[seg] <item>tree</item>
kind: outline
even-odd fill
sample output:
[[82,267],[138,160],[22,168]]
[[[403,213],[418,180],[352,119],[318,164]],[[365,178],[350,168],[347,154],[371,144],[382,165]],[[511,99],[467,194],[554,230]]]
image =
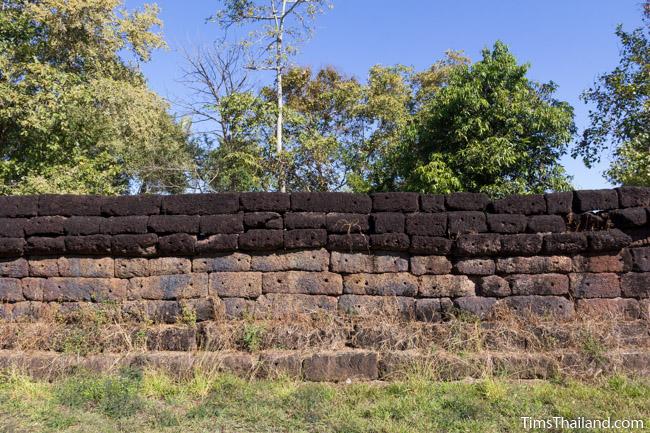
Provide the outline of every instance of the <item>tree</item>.
[[573,111],[569,104],[555,100],[552,96],[556,88],[555,83],[541,84],[533,82],[526,77],[529,65],[519,65],[504,43],[497,42],[492,49],[483,51],[481,60],[471,65],[461,65],[453,68],[445,84],[429,96],[415,116],[412,135],[406,134],[393,157],[399,172],[374,182],[377,189],[400,189],[427,192],[445,193],[453,191],[469,191],[484,192],[496,196],[513,193],[536,193],[569,188],[569,180],[559,162],[574,134]]
[[226,29],[236,25],[261,25],[261,29],[252,32],[245,42],[245,46],[257,46],[260,50],[260,62],[255,61],[250,64],[250,68],[260,70],[271,70],[275,72],[276,114],[276,132],[275,136],[276,152],[279,160],[278,183],[279,188],[282,192],[286,191],[285,157],[283,153],[283,117],[284,113],[283,84],[282,77],[288,65],[288,60],[290,56],[296,53],[298,42],[310,35],[313,29],[310,21],[317,15],[322,12],[323,7],[329,4],[327,0],[222,0],[224,7],[215,14],[216,21]]
[[613,159],[609,168],[604,174],[613,183],[632,185],[650,186],[650,1],[646,1],[644,8],[644,26],[631,32],[625,32],[620,24],[615,32],[621,42],[620,63],[612,72],[599,76],[594,86],[583,93],[582,98],[585,102],[595,104],[595,109],[589,112],[590,126],[583,131],[582,138],[573,149],[573,157],[580,156],[588,167],[601,160],[603,154],[608,150],[612,155]]
[[[117,194],[136,189],[141,192],[178,191],[185,189],[189,164],[186,126],[176,122],[167,112],[168,104],[149,89],[137,65],[150,59],[151,50],[165,46],[161,36],[150,29],[160,24],[155,6],[147,6],[139,12],[116,11],[123,2],[119,0],[68,1],[52,0],[31,1],[21,0],[3,0],[0,22],[0,194],[57,192]],[[130,56],[125,61],[118,53]]]

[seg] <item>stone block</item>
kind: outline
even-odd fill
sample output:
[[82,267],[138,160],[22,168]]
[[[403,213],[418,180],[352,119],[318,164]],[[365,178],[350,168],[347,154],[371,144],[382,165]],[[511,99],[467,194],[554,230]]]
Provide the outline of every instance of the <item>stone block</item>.
[[254,212],[250,213],[246,212],[243,217],[243,221],[245,229],[283,229],[284,226],[282,217],[279,213],[273,212]]
[[448,254],[451,250],[453,243],[450,239],[439,237],[421,236],[412,236],[411,243],[410,252],[416,254],[420,254],[443,255]]
[[192,261],[192,272],[243,272],[251,270],[251,256],[240,253],[233,253],[231,254],[221,255],[214,257],[210,257],[194,258]]
[[590,273],[574,273],[569,275],[570,281],[571,293],[574,298],[613,298],[620,297],[621,292],[618,275],[611,273],[602,273],[598,274]]
[[527,219],[525,215],[507,214],[487,214],[487,222],[489,231],[497,233],[521,233],[526,231]]
[[512,293],[509,282],[504,278],[494,275],[481,277],[478,282],[478,292],[481,296],[494,297],[501,297],[510,296]]
[[167,255],[173,255],[186,256],[195,254],[196,241],[196,237],[186,233],[178,233],[160,237],[158,239],[158,250],[160,254]]
[[461,275],[424,275],[420,277],[420,285],[419,296],[424,297],[450,297],[471,296],[475,295],[475,284],[467,276]]
[[622,257],[618,255],[609,255],[587,256],[580,255],[573,257],[573,272],[580,272],[605,273],[610,272],[619,273],[625,271],[625,266]]
[[403,233],[387,233],[385,234],[374,234],[370,235],[370,245],[373,250],[398,251],[408,251],[410,246],[410,241],[409,236]]
[[301,356],[293,352],[286,352],[282,353],[274,352],[269,352],[265,353],[261,353],[259,358],[258,365],[257,377],[269,379],[289,377],[295,379],[300,379],[302,374],[302,360]]
[[445,212],[446,209],[445,204],[445,196],[441,194],[420,194],[420,203],[421,211],[426,212]]
[[21,280],[22,287],[22,291],[24,298],[30,301],[43,301],[43,284],[44,278],[38,278],[28,277]]
[[153,258],[148,261],[148,276],[170,275],[179,274],[188,274],[192,272],[192,262],[188,258],[166,257],[162,257],[160,258]]
[[505,278],[509,281],[513,295],[565,295],[569,293],[569,280],[568,276],[560,274],[540,274],[536,275],[524,274],[515,274]]
[[262,293],[262,274],[258,272],[216,272],[210,274],[209,281],[209,290],[210,294],[222,297],[255,298],[259,297]]
[[154,215],[148,218],[148,227],[150,231],[158,233],[189,233],[194,234],[199,232],[199,216],[195,215]]
[[284,243],[283,230],[261,230],[255,229],[239,235],[239,249],[249,251],[270,251],[284,248],[283,247]]
[[46,277],[59,276],[58,259],[54,258],[35,258],[29,260],[29,275],[31,276]]
[[92,216],[73,216],[65,220],[64,225],[64,230],[67,235],[77,236],[99,234],[101,233],[101,226],[105,218]]
[[444,316],[441,306],[440,299],[430,298],[432,299],[416,299],[416,318],[418,321],[431,322],[439,322],[443,320]]
[[30,220],[20,218],[0,218],[0,237],[21,238],[25,236],[24,229],[25,224]]
[[173,324],[178,322],[182,314],[181,306],[175,301],[149,300],[142,300],[138,301],[125,301],[122,305],[122,311],[125,316],[130,319],[137,322],[147,322]]
[[104,197],[94,195],[73,195],[68,194],[64,195],[40,195],[38,201],[38,215],[87,216],[96,216],[101,214],[101,207]]
[[507,274],[534,274],[557,273],[568,273],[572,271],[573,264],[571,258],[563,256],[535,256],[533,257],[516,257],[497,259],[496,268],[497,272]]
[[149,218],[148,216],[126,216],[124,217],[118,217],[102,218],[100,229],[101,233],[110,234],[143,234],[147,233],[148,222]]
[[346,275],[343,280],[345,294],[387,296],[416,296],[418,292],[418,281],[417,277],[408,273],[362,274],[356,274]]
[[455,254],[462,256],[487,256],[499,254],[501,250],[501,237],[497,234],[473,234],[471,235],[462,235],[458,237],[455,247]]
[[470,313],[476,317],[483,318],[490,314],[497,301],[495,298],[472,296],[467,296],[454,299],[454,303],[455,307],[462,311]]
[[412,256],[410,260],[411,264],[411,271],[414,275],[435,274],[442,275],[451,273],[452,267],[452,263],[444,256]]
[[191,327],[171,326],[155,327],[147,329],[146,334],[146,342],[147,350],[154,351],[193,351],[197,349],[196,338],[196,329]]
[[273,272],[263,274],[262,285],[262,290],[263,294],[274,293],[300,294],[317,295],[339,295],[343,293],[343,283],[341,275],[328,272],[313,272],[291,271]]
[[16,302],[24,300],[22,287],[21,280],[17,278],[6,278],[2,277],[4,278],[0,278],[0,302]]
[[133,196],[127,196],[107,197],[103,202],[101,210],[103,215],[110,216],[129,216],[133,215],[138,216],[160,214],[161,196],[155,195],[135,195]]
[[639,272],[650,272],[650,247],[643,247],[641,248],[633,248],[629,250],[629,252],[632,262],[632,270]]
[[288,294],[269,293],[263,295],[257,300],[256,311],[264,317],[272,317],[277,319],[278,317],[291,316],[298,314],[309,314],[324,311],[332,312],[336,311],[337,305],[337,298],[332,296],[322,295]]
[[573,303],[564,297],[554,296],[547,296],[531,295],[529,296],[513,296],[505,298],[499,302],[503,304],[516,314],[525,316],[530,314],[540,316],[546,316],[553,317],[557,319],[570,319],[574,317],[575,312]]
[[419,208],[419,196],[417,193],[405,192],[391,192],[387,193],[375,193],[371,194],[373,211],[378,212],[416,212]]
[[153,234],[144,234],[142,235],[117,235],[112,237],[111,249],[113,254],[119,256],[147,256],[155,254],[158,241],[157,235]]
[[249,192],[240,194],[240,200],[241,206],[244,211],[264,211],[283,212],[289,210],[290,206],[290,194],[275,192],[271,193],[267,192]]
[[558,215],[537,215],[529,218],[527,228],[529,233],[560,233],[566,231],[566,224],[563,218]]
[[650,188],[644,187],[620,187],[622,188],[617,188],[617,190],[620,202],[620,206],[624,208],[637,207],[650,207]]
[[337,353],[317,354],[312,355],[303,361],[303,372],[305,380],[317,382],[341,382],[351,379],[374,380],[378,378],[378,359],[376,353],[364,352],[351,352],[347,353],[335,352]]
[[631,208],[614,210],[609,213],[609,217],[615,226],[620,228],[643,227],[648,221],[648,217],[646,208]]
[[123,278],[142,277],[149,276],[148,259],[142,258],[115,258],[115,276],[119,278]]
[[261,255],[256,255],[251,258],[251,269],[255,271],[272,272],[292,270],[305,271],[327,271],[329,267],[330,256],[328,251],[324,249],[319,250],[301,251],[275,254]]
[[222,301],[224,305],[225,311],[225,317],[228,319],[240,319],[244,317],[248,317],[255,316],[258,310],[256,301],[242,298],[223,298]]
[[376,213],[371,215],[371,218],[373,233],[379,234],[390,233],[404,233],[405,222],[405,218],[404,214],[396,212],[385,212],[381,213]]
[[587,250],[588,244],[586,233],[554,233],[550,234],[544,235],[544,243],[543,248],[545,253],[552,254],[574,254],[583,252]]
[[626,247],[632,243],[632,238],[618,229],[613,229],[600,232],[591,232],[587,234],[590,251],[596,252],[611,251],[618,251]]
[[603,299],[595,298],[593,299],[578,299],[576,305],[576,311],[577,315],[583,317],[591,319],[612,319],[635,320],[641,318],[641,313],[639,301],[632,299],[625,299],[621,298],[613,299]]
[[128,281],[115,278],[91,278],[69,277],[52,277],[42,280],[43,300],[47,302],[78,302],[82,301],[89,302],[117,301],[126,299],[127,287]]
[[38,196],[0,196],[0,217],[16,218],[17,217],[32,217],[37,215],[38,209]]
[[166,196],[163,197],[161,207],[162,213],[177,215],[200,215],[223,214],[235,213],[239,211],[239,194],[235,193],[217,193],[215,194],[181,194]]
[[372,206],[372,202],[369,196],[362,194],[331,192],[297,192],[291,194],[291,210],[295,211],[314,212],[338,212],[361,213],[370,213]]
[[28,262],[22,258],[11,260],[0,260],[0,277],[5,277],[20,278],[25,277],[29,275],[29,269]]
[[451,210],[466,211],[484,211],[490,202],[489,197],[485,194],[481,193],[459,192],[446,195],[445,200],[447,209]]
[[447,227],[450,234],[479,233],[487,231],[486,216],[484,212],[478,212],[464,211],[462,212],[451,212],[447,213],[448,219]]
[[173,300],[189,298],[204,297],[208,296],[208,274],[196,274],[167,275],[143,277],[136,277],[129,280],[128,285],[128,300],[134,300],[144,299],[149,300]]
[[521,214],[528,215],[543,214],[547,212],[546,201],[543,195],[540,194],[536,195],[513,195],[494,201],[493,206],[494,213],[505,214]]
[[514,235],[501,235],[501,253],[504,255],[533,255],[542,251],[543,239],[542,235],[536,234],[516,234]]
[[626,273],[621,276],[621,289],[624,297],[643,298],[650,298],[650,273]]
[[577,212],[586,212],[594,210],[609,210],[618,208],[619,202],[616,190],[604,189],[599,190],[582,190],[574,192],[574,207]]
[[98,258],[60,257],[57,261],[59,275],[63,277],[83,277],[106,278],[113,278],[115,275],[114,259],[109,257]]
[[490,275],[494,274],[496,269],[494,260],[488,259],[470,259],[468,260],[460,260],[454,264],[454,269],[456,273],[468,275]]
[[[199,224],[199,231],[202,235],[221,234],[235,234],[244,232],[243,216],[240,214],[226,214],[224,215],[204,215],[200,217]],[[187,218],[189,217],[178,216],[181,218]],[[188,234],[193,232],[187,231]],[[282,227],[280,224],[280,230]]]
[[89,235],[87,236],[66,236],[64,239],[65,249],[68,254],[97,255],[109,255],[112,250],[112,240],[110,235]]
[[408,271],[408,255],[399,253],[377,253],[373,254],[332,252],[331,261],[332,271],[339,273],[357,273],[404,272]]
[[225,252],[233,251],[238,249],[238,241],[239,235],[235,234],[220,234],[216,235],[213,235],[206,238],[201,238],[196,241],[195,250],[197,254],[205,254]]
[[408,214],[406,218],[406,231],[409,235],[428,236],[439,236],[444,237],[447,233],[447,215],[444,213],[415,213],[413,214]]
[[27,220],[24,226],[24,231],[26,236],[41,235],[61,235],[65,233],[64,225],[66,221],[66,218],[59,216],[45,216],[43,217],[37,217]]
[[[25,254],[30,255],[57,255],[62,254],[66,251],[64,237],[31,237],[27,239],[24,249]],[[15,239],[13,238],[5,238],[4,240]]]
[[391,296],[373,296],[346,294],[338,297],[338,310],[344,313],[363,317],[367,316],[376,315],[386,317],[400,317],[406,319],[411,319],[415,317],[415,299],[411,297]]
[[284,247],[288,249],[319,248],[326,246],[327,242],[327,231],[323,229],[297,229],[293,230],[288,230],[284,232]]
[[565,215],[571,213],[573,208],[573,192],[569,191],[570,192],[559,192],[549,193],[545,194],[545,198],[547,207],[548,214],[558,214]]
[[289,212],[284,215],[284,224],[286,229],[295,229],[314,228],[312,229],[326,228],[327,218],[325,213],[309,212]]
[[346,251],[350,252],[359,251],[369,251],[370,247],[370,241],[368,235],[362,234],[345,234],[343,235],[328,235],[328,242],[327,249],[335,251]]
[[340,213],[328,213],[326,216],[326,222],[325,226],[329,233],[347,234],[350,233],[361,233],[366,232],[370,229],[369,220],[369,216],[364,214]]

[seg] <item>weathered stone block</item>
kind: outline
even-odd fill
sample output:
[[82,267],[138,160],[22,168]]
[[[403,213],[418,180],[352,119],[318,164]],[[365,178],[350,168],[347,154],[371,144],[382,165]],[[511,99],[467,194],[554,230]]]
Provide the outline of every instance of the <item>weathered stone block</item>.
[[75,195],[68,194],[64,195],[40,195],[38,201],[38,215],[86,216],[101,215],[101,206],[105,197],[94,195]]
[[328,213],[326,216],[326,223],[325,225],[329,233],[337,233],[342,234],[367,232],[370,228],[369,221],[369,216],[365,214],[341,213]]
[[264,211],[283,212],[289,210],[290,206],[290,194],[277,192],[273,193],[263,192],[249,192],[240,194],[240,201],[242,209],[246,211]]
[[375,193],[371,194],[373,211],[380,212],[416,212],[419,208],[419,197],[417,193],[403,192],[392,192],[388,193]]
[[650,207],[650,188],[644,187],[622,187],[617,189],[620,201],[620,205],[624,208],[635,207]]
[[0,238],[0,257],[18,257],[22,255],[24,250],[25,242],[24,238]]
[[29,219],[24,226],[24,231],[26,236],[39,235],[57,235],[65,233],[64,225],[66,221],[66,218],[59,216],[45,216],[43,217],[37,217]]
[[242,298],[225,298],[222,300],[225,308],[225,317],[228,319],[240,319],[244,317],[254,316],[258,309],[256,301]]
[[[231,234],[242,233],[244,230],[243,216],[240,214],[227,214],[223,215],[204,215],[200,217],[199,224],[199,232],[204,235],[219,234]],[[187,217],[179,216],[179,218],[189,218]],[[186,230],[177,230],[181,232]]]
[[247,232],[239,235],[239,249],[251,251],[270,251],[282,248],[284,243],[283,230],[250,230]]
[[331,259],[332,271],[340,273],[367,273],[390,272],[404,272],[408,271],[408,255],[397,253],[377,253],[373,254],[332,252]]
[[505,279],[501,277],[494,275],[483,277],[478,281],[478,292],[481,296],[494,297],[501,297],[510,296],[512,293],[509,282]]
[[29,269],[28,262],[22,258],[12,260],[0,260],[0,277],[7,277],[20,278],[25,277],[29,275]]
[[127,216],[125,217],[120,217],[102,218],[100,229],[101,233],[112,234],[142,234],[147,233],[147,226],[149,218],[148,216]]
[[239,209],[239,194],[235,193],[218,193],[214,194],[181,194],[166,196],[162,198],[161,213],[177,215],[202,215],[221,214],[236,213]]
[[147,349],[153,351],[191,351],[196,350],[196,329],[191,327],[168,326],[164,327],[149,328],[147,331],[146,340]]
[[564,295],[569,293],[569,279],[566,275],[556,274],[543,274],[537,275],[521,274],[517,274],[506,277],[510,284],[513,295]]
[[644,247],[642,248],[633,248],[629,250],[629,252],[632,262],[632,270],[639,272],[650,272],[650,247]]
[[446,206],[448,210],[469,211],[483,211],[491,201],[487,195],[480,193],[458,192],[450,194],[445,197]]
[[178,233],[166,236],[163,236],[158,239],[158,252],[165,255],[181,255],[179,256],[192,255],[195,253],[196,237],[186,233]]
[[119,278],[145,277],[149,275],[148,264],[148,260],[144,258],[117,258],[115,261],[115,276]]
[[497,234],[479,234],[475,235],[462,235],[456,240],[455,253],[462,256],[486,256],[498,254],[501,250],[501,237]]
[[585,233],[556,233],[544,235],[544,251],[549,254],[573,254],[583,252],[587,250],[588,243],[587,238]]
[[371,215],[371,219],[373,232],[378,234],[391,233],[404,233],[405,219],[404,214],[396,212],[384,212],[382,213],[376,213]]
[[526,229],[527,219],[525,215],[495,214],[487,214],[487,222],[489,231],[497,233],[520,233],[525,232]]
[[416,318],[418,321],[431,322],[439,322],[443,320],[443,312],[441,308],[441,304],[440,299],[416,299]]
[[128,299],[133,300],[143,299],[154,300],[172,300],[188,298],[203,297],[208,296],[208,274],[196,274],[168,275],[132,278],[128,283]]
[[639,301],[632,299],[625,299],[621,298],[615,299],[578,299],[576,305],[576,313],[580,316],[592,319],[618,319],[633,320],[641,318],[641,313]]
[[154,215],[148,218],[148,224],[149,230],[158,233],[190,233],[194,234],[199,232],[199,216],[195,215]]
[[349,379],[354,379],[375,380],[378,376],[378,359],[375,353],[356,352],[342,353],[316,354],[305,359],[303,363],[303,373],[306,380],[318,382],[340,382]]
[[532,295],[530,296],[514,296],[505,298],[499,302],[507,306],[513,312],[520,315],[526,315],[530,314],[542,316],[550,316],[559,319],[569,319],[573,317],[575,312],[573,303],[564,297],[554,296],[546,296]]
[[338,310],[344,313],[363,316],[370,315],[375,315],[393,317],[401,317],[407,319],[411,319],[415,317],[415,299],[411,297],[391,296],[373,296],[346,294],[338,297]]
[[238,249],[238,241],[239,235],[235,234],[220,234],[216,235],[213,235],[206,238],[201,238],[196,241],[195,250],[197,254],[206,254],[224,252],[233,251]]
[[533,255],[539,253],[542,249],[543,237],[538,234],[517,234],[513,235],[505,235],[501,236],[501,253],[505,255]]
[[489,275],[494,274],[495,270],[495,264],[494,260],[488,259],[471,259],[469,260],[462,260],[455,263],[454,268],[456,272],[460,274],[471,275]]
[[446,208],[445,207],[445,196],[441,194],[420,194],[420,200],[421,210],[424,212],[444,212]]
[[297,229],[293,230],[284,231],[284,247],[288,249],[315,248],[324,247],[327,243],[327,231],[323,229]]
[[0,218],[0,237],[21,238],[25,236],[24,230],[24,226],[28,220],[21,218]]
[[24,300],[22,287],[21,280],[17,278],[0,278],[0,302],[16,302]]
[[262,281],[262,290],[263,294],[272,293],[304,294],[315,295],[339,295],[343,293],[343,283],[341,275],[327,272],[313,272],[287,271],[285,272],[278,272],[264,273]]
[[426,297],[450,297],[471,296],[475,295],[475,285],[467,276],[461,275],[424,275],[420,277],[420,285],[419,296]]
[[243,272],[251,270],[251,258],[249,255],[240,253],[231,253],[233,254],[222,255],[214,257],[196,258],[192,260],[192,268],[193,272]]
[[453,234],[474,233],[487,232],[486,215],[482,212],[447,212],[448,220],[448,224],[447,224],[449,233]]
[[564,220],[561,216],[555,215],[537,215],[529,218],[528,223],[528,232],[533,233],[560,233],[566,231],[566,224]]
[[625,266],[622,257],[618,255],[582,256],[581,255],[573,257],[573,272],[591,272],[596,273],[617,272],[622,272],[625,270]]
[[255,212],[251,213],[245,213],[243,219],[245,228],[250,229],[283,229],[284,226],[282,217],[279,213],[273,212]]
[[37,215],[38,207],[38,197],[34,196],[0,196],[0,217],[7,217],[11,218],[22,217],[31,217]]
[[330,250],[339,251],[346,251],[350,252],[357,251],[369,251],[370,247],[370,241],[368,236],[364,234],[347,234],[343,235],[328,235],[328,244],[327,248]]
[[446,236],[447,230],[447,215],[443,213],[416,213],[407,215],[406,222],[406,232],[411,235],[428,236]]
[[99,258],[88,258],[62,257],[57,260],[59,275],[65,277],[84,277],[107,278],[113,278],[115,275],[115,270],[114,261],[111,257]]
[[262,294],[262,274],[258,272],[216,272],[210,274],[209,281],[209,290],[211,294],[223,297],[256,298]]
[[144,234],[142,235],[117,235],[112,237],[111,249],[113,254],[121,256],[147,256],[155,254],[156,250],[156,245],[158,241],[157,235],[153,234]]
[[342,193],[304,192],[291,193],[291,209],[294,211],[319,212],[339,212],[362,213],[370,213],[372,205],[370,197],[364,194]]
[[[56,237],[52,238],[48,237],[29,237],[24,248],[25,254],[30,255],[54,255],[63,254],[65,251],[65,246],[64,237]],[[14,238],[5,238],[7,240]]]
[[64,230],[67,235],[74,235],[72,236],[99,234],[101,231],[101,226],[105,218],[93,216],[73,216],[64,221]]
[[411,240],[411,246],[409,250],[411,253],[418,254],[444,255],[450,253],[453,243],[450,239],[439,237],[420,236],[414,235]]
[[160,258],[153,258],[148,261],[148,275],[151,276],[167,275],[182,274],[188,274],[192,272],[192,265],[190,259],[173,257],[164,257]]
[[43,301],[43,282],[46,279],[40,278],[36,278],[29,277],[21,279],[22,289],[23,295],[25,299],[32,301]]
[[66,252],[70,254],[97,255],[110,255],[112,248],[112,240],[110,235],[89,235],[87,236],[67,236],[64,238],[65,248]]
[[610,218],[616,227],[622,228],[639,227],[643,226],[648,222],[648,217],[646,208],[639,208],[631,208],[614,210],[609,213]]
[[320,295],[290,294],[283,294],[270,293],[262,295],[258,300],[256,307],[257,312],[264,316],[276,318],[286,316],[291,316],[297,314],[308,314],[323,311],[335,312],[337,307],[337,298],[332,296]]
[[300,380],[302,372],[302,360],[300,355],[292,352],[281,353],[275,352],[260,353],[258,364],[258,370],[257,377],[270,379],[282,377],[287,377]]
[[435,274],[449,274],[452,269],[452,263],[444,256],[413,256],[411,259],[411,271],[414,275]]
[[582,190],[574,192],[574,202],[575,210],[579,212],[585,212],[595,210],[609,210],[618,208],[618,195],[616,190],[601,189],[603,190]]
[[251,269],[255,271],[272,272],[292,270],[305,271],[327,271],[329,267],[330,256],[328,251],[324,249],[315,250],[263,255],[256,255],[251,258]]
[[416,296],[418,292],[418,281],[417,277],[408,273],[387,273],[383,274],[358,274],[346,275],[343,280],[344,288],[344,293],[348,294],[367,295],[390,296]]
[[558,192],[554,193],[549,193],[545,194],[545,196],[547,207],[547,212],[550,214],[560,214],[565,215],[571,213],[573,208],[573,192]]
[[650,297],[650,273],[627,273],[622,275],[620,283],[622,292],[624,297],[645,298]]
[[109,300],[122,300],[126,297],[128,281],[115,278],[90,278],[68,277],[53,277],[42,280],[43,300],[47,302],[77,302],[81,301],[92,302],[101,302]]
[[533,257],[517,257],[497,259],[496,269],[499,273],[512,274],[534,274],[557,273],[568,273],[572,271],[572,262],[571,258],[563,256],[535,256]]
[[373,250],[398,251],[408,251],[410,244],[410,240],[407,234],[399,233],[387,233],[385,234],[374,234],[370,235],[370,245]]
[[618,275],[611,273],[603,273],[599,274],[589,273],[574,273],[569,275],[570,279],[571,293],[575,298],[615,298],[620,296],[621,292]]
[[326,213],[308,212],[289,212],[284,215],[284,224],[286,229],[316,228],[326,228]]
[[160,213],[161,196],[153,195],[137,195],[133,196],[106,197],[102,205],[102,214],[109,216],[154,215]]
[[468,312],[480,318],[486,317],[492,310],[497,301],[495,298],[472,296],[467,296],[454,299],[454,304],[459,310]]
[[519,214],[530,215],[546,213],[546,201],[543,195],[514,195],[495,201],[493,204],[493,209],[495,213],[510,214]]
[[632,238],[618,229],[609,230],[600,232],[591,232],[587,234],[590,250],[595,252],[610,251],[617,251],[627,246],[632,242]]

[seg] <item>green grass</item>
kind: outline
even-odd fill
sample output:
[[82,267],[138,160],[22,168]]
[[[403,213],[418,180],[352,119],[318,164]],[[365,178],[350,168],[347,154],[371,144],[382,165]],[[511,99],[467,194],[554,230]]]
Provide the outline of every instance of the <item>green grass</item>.
[[265,432],[482,432],[524,432],[519,416],[542,418],[553,416],[599,418],[643,419],[650,427],[650,381],[614,377],[590,383],[553,381],[518,382],[501,379],[489,379],[473,382],[436,382],[421,375],[393,383],[361,383],[346,385],[303,383],[289,380],[249,381],[226,375],[196,375],[191,379],[179,381],[157,372],[126,371],[113,375],[80,374],[53,382],[35,381],[17,373],[4,373],[0,379],[0,431],[23,432]]

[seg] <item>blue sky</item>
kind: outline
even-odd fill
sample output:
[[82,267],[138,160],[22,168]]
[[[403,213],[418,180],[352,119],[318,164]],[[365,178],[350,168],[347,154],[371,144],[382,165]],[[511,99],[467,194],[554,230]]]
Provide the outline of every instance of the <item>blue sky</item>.
[[[628,29],[641,25],[641,0],[472,0],[450,1],[416,0],[334,0],[334,9],[318,18],[316,33],[294,60],[296,64],[315,67],[332,65],[346,73],[364,79],[369,68],[376,64],[391,65],[399,63],[423,69],[442,57],[447,49],[463,50],[474,60],[479,58],[481,49],[500,39],[508,44],[520,62],[530,62],[530,77],[539,81],[555,81],[559,86],[557,97],[572,104],[576,110],[576,123],[581,131],[587,124],[588,107],[579,100],[580,93],[592,84],[598,74],[609,71],[617,64],[619,45],[614,33],[618,22]],[[220,30],[217,25],[205,21],[219,6],[218,1],[194,0],[158,0],[164,25],[163,33],[171,49],[155,53],[152,61],[142,68],[153,89],[170,100],[181,100],[190,93],[181,82],[183,62],[182,50],[209,43],[218,37]],[[607,163],[589,170],[580,162],[565,156],[562,162],[574,179],[576,188],[594,188],[609,187],[602,173]],[[128,9],[140,7],[145,2],[140,0],[125,0]]]

